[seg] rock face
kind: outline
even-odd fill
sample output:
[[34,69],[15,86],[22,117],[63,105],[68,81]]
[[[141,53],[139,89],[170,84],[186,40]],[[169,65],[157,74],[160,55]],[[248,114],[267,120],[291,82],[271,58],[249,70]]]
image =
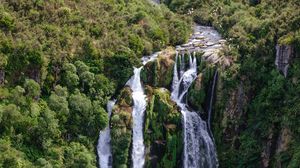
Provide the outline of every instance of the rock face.
[[187,96],[188,103],[190,107],[191,107],[198,112],[199,112],[202,118],[207,119],[208,105],[209,107],[210,90],[211,84],[213,79],[214,69],[213,67],[204,67],[203,71],[200,73],[199,73],[197,77],[189,89]]
[[129,155],[130,153],[130,147],[132,139],[132,106],[133,102],[132,97],[132,92],[130,88],[129,87],[125,87],[121,92],[119,98],[118,96],[117,102],[113,109],[112,113],[111,122],[111,143],[112,147],[113,163],[113,167],[130,167]]
[[175,55],[175,50],[171,48],[170,48],[161,52],[156,60],[147,63],[143,69],[141,75],[142,80],[145,84],[150,85],[156,87],[160,87],[169,88],[171,87],[173,72],[173,67],[175,63],[173,60],[173,56]]
[[170,92],[166,89],[162,88],[154,89],[149,86],[146,87],[149,102],[147,108],[146,114],[145,129],[144,137],[147,150],[146,155],[146,167],[180,167],[181,162],[183,142],[182,141],[182,135],[181,114],[178,110],[176,104],[171,100],[170,96]]
[[0,69],[0,85],[3,85],[5,80],[5,73],[3,69]]
[[[215,141],[219,152],[218,155],[221,160],[220,163],[226,163],[228,158],[228,154],[234,151],[239,150],[240,144],[240,133],[244,126],[243,124],[244,122],[245,113],[244,109],[248,103],[248,99],[246,93],[245,93],[243,84],[241,83],[236,87],[229,90],[226,90],[223,79],[219,78],[217,85],[216,96],[216,100],[214,108],[214,116],[212,122],[212,128],[214,132],[215,137],[219,137],[215,139]],[[230,163],[224,166],[226,167],[230,167]]]
[[204,77],[203,73],[199,73],[199,74],[196,79],[193,83],[189,90],[188,95],[188,101],[189,105],[195,109],[195,110],[199,111],[201,110],[202,112],[202,106],[205,100],[206,92],[205,94],[204,81]]
[[276,57],[275,64],[278,70],[282,72],[286,78],[288,71],[289,65],[291,60],[294,55],[294,48],[290,45],[277,45],[276,48]]
[[[287,151],[288,151],[290,143],[292,142],[292,135],[291,130],[287,128],[283,128],[280,132],[277,142],[276,153],[274,154],[279,155]],[[282,161],[278,159],[277,158],[276,165],[275,167],[280,168],[284,167],[281,162],[282,162]]]

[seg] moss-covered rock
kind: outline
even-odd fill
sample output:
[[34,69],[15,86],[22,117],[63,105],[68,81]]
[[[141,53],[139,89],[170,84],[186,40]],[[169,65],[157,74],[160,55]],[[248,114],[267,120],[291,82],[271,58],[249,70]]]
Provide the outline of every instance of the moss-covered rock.
[[130,160],[129,162],[130,154],[130,149],[132,138],[132,106],[133,102],[132,97],[132,92],[130,88],[129,87],[125,87],[121,92],[119,96],[116,104],[113,109],[112,113],[111,122],[111,141],[112,147],[113,163],[113,167],[129,167],[130,165]]
[[181,163],[182,150],[183,144],[182,139],[182,135],[181,114],[176,105],[170,98],[170,92],[166,89],[161,88],[157,89],[149,89],[152,88],[148,86],[148,98],[149,102],[147,107],[145,125],[144,141],[147,149],[146,163],[146,167],[178,167]]
[[206,110],[207,104],[209,97],[211,88],[210,90],[210,88],[214,72],[214,67],[210,66],[208,66],[200,73],[199,73],[195,81],[194,81],[189,89],[187,96],[188,104],[194,109],[199,112],[203,115]]
[[142,71],[141,76],[142,80],[144,83],[154,87],[161,87],[170,88],[172,82],[173,72],[175,61],[174,63],[175,50],[172,48],[167,48],[167,49],[161,52],[157,59],[146,64]]

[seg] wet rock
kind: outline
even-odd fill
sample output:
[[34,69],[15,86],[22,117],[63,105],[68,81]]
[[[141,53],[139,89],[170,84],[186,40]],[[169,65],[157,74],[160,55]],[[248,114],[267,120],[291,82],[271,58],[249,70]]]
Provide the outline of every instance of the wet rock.
[[200,73],[197,77],[195,81],[193,83],[188,92],[188,101],[189,105],[195,109],[195,110],[199,111],[201,110],[202,112],[202,106],[205,100],[206,93],[205,92],[204,81],[204,77],[203,73]]
[[171,86],[173,74],[173,67],[175,63],[174,60],[175,50],[170,48],[161,52],[157,59],[146,64],[141,73],[141,78],[144,83],[151,86],[157,87],[161,87],[170,88]]

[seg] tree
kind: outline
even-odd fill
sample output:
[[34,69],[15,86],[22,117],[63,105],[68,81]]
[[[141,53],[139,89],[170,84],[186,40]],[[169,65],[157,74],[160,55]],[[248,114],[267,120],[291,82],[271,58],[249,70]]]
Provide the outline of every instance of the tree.
[[108,122],[109,120],[107,112],[103,108],[101,105],[102,104],[98,101],[94,101],[93,104],[94,113],[96,117],[95,120],[95,127],[96,125],[95,129],[97,130],[101,130],[108,126]]
[[56,86],[55,91],[54,93],[53,91],[49,98],[48,104],[51,110],[52,110],[57,113],[56,114],[56,115],[60,122],[60,126],[61,125],[65,124],[69,116],[69,110],[67,98],[68,92],[67,94],[67,89],[60,86]]
[[80,77],[82,73],[89,71],[89,67],[83,62],[81,61],[77,61],[76,60],[75,65],[77,69],[77,73],[79,74]]
[[41,91],[40,85],[38,83],[31,79],[27,79],[25,82],[24,87],[26,91],[27,96],[32,97],[30,98],[38,99],[40,97]]
[[41,114],[38,120],[38,124],[36,128],[36,135],[33,137],[37,138],[38,142],[37,143],[44,149],[48,148],[51,144],[53,140],[55,140],[60,137],[61,133],[61,132],[59,129],[59,125],[58,120],[54,111],[50,110],[46,102],[45,101],[41,101],[40,104],[41,110]]
[[3,128],[7,131],[12,131],[17,128],[18,128],[19,124],[21,123],[22,119],[23,118],[21,113],[20,112],[18,107],[14,104],[9,104],[5,106],[3,106],[0,110],[2,114],[2,122],[1,127],[5,127]]
[[82,81],[82,87],[83,89],[87,87],[89,88],[93,85],[95,77],[94,73],[88,72],[90,71],[87,71],[83,72],[80,76],[80,77]]
[[31,167],[33,166],[31,162],[28,161],[23,152],[20,151],[16,149],[11,146],[11,142],[8,140],[0,139],[0,167],[7,168],[16,168]]
[[72,134],[81,134],[85,135],[89,133],[91,124],[94,120],[92,103],[91,101],[85,94],[81,93],[77,90],[76,90],[74,94],[72,94],[69,98],[70,117],[69,120],[68,125]]
[[65,155],[64,153],[65,159],[65,166],[68,167],[81,168],[83,167],[88,168],[94,168],[95,163],[95,159],[93,155],[88,151],[86,147],[80,144],[81,143],[72,142],[70,145],[65,148]]
[[13,89],[12,90],[10,96],[11,101],[17,105],[22,106],[20,105],[25,105],[26,103],[25,96],[24,98],[25,90],[25,89],[20,86],[17,86]]

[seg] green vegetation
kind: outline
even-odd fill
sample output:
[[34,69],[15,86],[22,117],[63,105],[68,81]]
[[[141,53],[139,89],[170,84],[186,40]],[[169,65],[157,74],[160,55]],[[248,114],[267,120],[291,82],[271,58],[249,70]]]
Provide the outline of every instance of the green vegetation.
[[160,88],[158,89],[154,89],[147,85],[147,94],[149,98],[149,102],[147,107],[146,114],[145,128],[144,139],[146,147],[148,148],[150,153],[147,154],[146,167],[177,167],[181,164],[182,150],[183,146],[182,137],[181,114],[178,110],[175,102],[171,101],[170,94],[168,90]]
[[146,64],[144,68],[142,69],[141,76],[142,80],[144,83],[154,87],[158,87],[171,88],[173,77],[174,63],[173,59],[175,55],[175,50],[172,48],[167,48],[161,52],[157,59]]
[[[0,0],[0,143],[0,167],[96,167],[95,144],[100,130],[107,126],[108,118],[104,108],[108,100],[119,91],[132,74],[133,66],[140,66],[139,58],[143,55],[148,54],[170,45],[175,45],[186,41],[190,33],[191,20],[173,13],[165,6],[156,6],[145,0],[134,0],[130,1],[118,0],[89,0],[85,1],[63,0],[53,0],[49,1],[39,0]],[[117,146],[130,144],[131,131],[127,131]],[[118,124],[118,117],[125,120],[129,115],[121,112],[113,116],[113,124]],[[129,159],[123,150],[119,156],[120,162],[116,159],[116,167],[123,163],[124,158]],[[119,137],[119,133],[123,134],[122,130],[112,130],[114,136]],[[114,152],[118,153],[118,149],[113,148]]]
[[120,168],[130,167],[131,163],[130,156],[130,148],[132,140],[132,108],[133,104],[132,93],[131,89],[128,87],[124,87],[126,88],[122,89],[119,96],[116,104],[113,109],[112,113],[111,122],[111,140],[113,160],[113,167],[122,167]]
[[[300,102],[299,95],[299,79],[300,73],[299,69],[300,63],[298,58],[300,51],[300,18],[299,1],[295,0],[291,0],[283,2],[268,0],[264,1],[254,0],[223,0],[219,1],[205,0],[166,0],[165,3],[173,10],[183,14],[190,14],[196,22],[207,25],[211,25],[218,29],[228,41],[230,45],[230,50],[224,52],[225,56],[231,57],[235,62],[231,67],[225,70],[221,68],[221,72],[217,91],[218,97],[217,103],[215,107],[214,126],[214,131],[218,152],[221,167],[269,167],[298,167],[300,163],[299,160],[299,152],[297,147],[300,143],[299,130],[299,106]],[[291,45],[294,49],[296,53],[291,61],[291,65],[286,79],[274,66],[276,52],[275,48],[277,44],[282,45]],[[281,137],[283,130],[289,130],[288,133]],[[282,142],[286,139],[286,143]]]

